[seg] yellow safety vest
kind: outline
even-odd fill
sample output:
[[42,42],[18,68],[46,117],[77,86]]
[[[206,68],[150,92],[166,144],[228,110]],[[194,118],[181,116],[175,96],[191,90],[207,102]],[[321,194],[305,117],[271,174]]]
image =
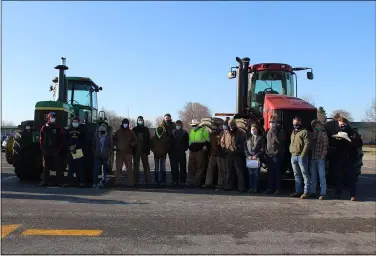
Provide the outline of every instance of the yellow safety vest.
[[209,142],[209,135],[207,131],[202,127],[197,130],[192,129],[189,134],[189,145],[193,144],[194,143],[202,143]]

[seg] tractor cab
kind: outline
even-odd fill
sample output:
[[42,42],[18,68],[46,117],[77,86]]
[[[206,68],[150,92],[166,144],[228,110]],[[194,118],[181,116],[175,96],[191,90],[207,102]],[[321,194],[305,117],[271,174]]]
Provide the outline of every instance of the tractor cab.
[[256,64],[251,66],[249,70],[249,86],[247,98],[247,101],[250,106],[257,114],[261,116],[263,112],[265,97],[268,94],[277,94],[281,95],[294,96],[294,82],[292,69],[291,66],[284,64]]

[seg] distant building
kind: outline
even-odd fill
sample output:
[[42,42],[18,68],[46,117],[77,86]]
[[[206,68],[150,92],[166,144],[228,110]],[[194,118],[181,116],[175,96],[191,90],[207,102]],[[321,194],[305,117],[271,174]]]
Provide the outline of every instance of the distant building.
[[350,124],[352,128],[354,128],[361,136],[363,140],[364,144],[376,144],[376,122],[351,122]]
[[17,126],[2,126],[1,129],[1,133],[5,135],[6,133],[6,135],[14,133],[18,128]]

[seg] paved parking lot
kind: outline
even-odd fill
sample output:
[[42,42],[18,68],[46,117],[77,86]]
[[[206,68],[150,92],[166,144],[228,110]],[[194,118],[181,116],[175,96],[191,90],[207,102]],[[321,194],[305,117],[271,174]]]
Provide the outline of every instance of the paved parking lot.
[[40,188],[37,183],[22,183],[14,176],[12,167],[7,164],[2,155],[2,221],[1,254],[8,254],[151,254],[323,254],[376,254],[375,202],[376,198],[376,171],[374,158],[365,158],[363,171],[359,181],[359,202],[352,202],[348,200],[331,200],[321,201],[313,199],[305,200],[286,197],[290,190],[286,188],[285,195],[278,197],[260,195],[250,196],[233,192],[225,192],[217,193],[211,190],[189,189],[168,189],[145,188],[130,190],[123,188],[97,189],[60,188],[54,187]]

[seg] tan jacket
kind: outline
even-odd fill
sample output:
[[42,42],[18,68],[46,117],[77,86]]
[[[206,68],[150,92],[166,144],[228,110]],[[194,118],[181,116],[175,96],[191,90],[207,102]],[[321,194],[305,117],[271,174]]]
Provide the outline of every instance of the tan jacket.
[[114,146],[115,144],[117,150],[123,151],[126,153],[132,154],[133,152],[133,148],[137,147],[138,141],[136,135],[133,131],[129,129],[119,128],[116,132],[114,138]]
[[244,145],[245,137],[242,132],[238,131],[237,131],[233,134],[232,134],[229,132],[225,133],[224,136],[224,147],[227,152],[232,153],[243,153],[244,149]]

